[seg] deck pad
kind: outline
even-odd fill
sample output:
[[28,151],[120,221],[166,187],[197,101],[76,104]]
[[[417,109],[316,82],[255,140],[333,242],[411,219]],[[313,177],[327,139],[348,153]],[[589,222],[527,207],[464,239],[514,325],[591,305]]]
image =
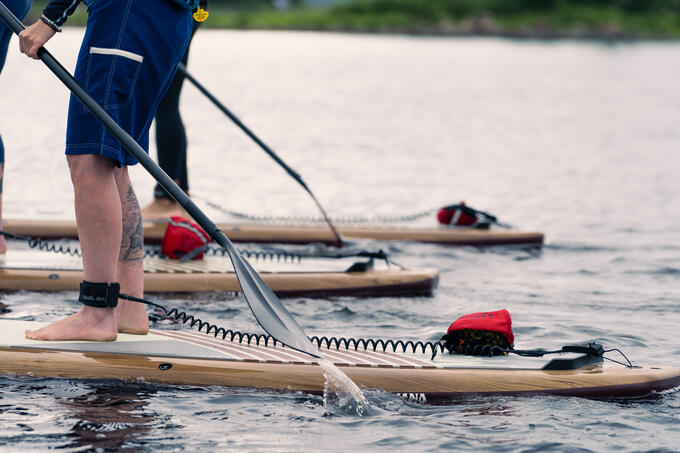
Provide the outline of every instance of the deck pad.
[[[239,361],[256,361],[264,363],[312,363],[307,355],[279,344],[266,346],[262,345],[242,343],[187,329],[177,330],[153,330],[147,335],[119,334],[115,342],[73,341],[42,341],[26,339],[24,334],[25,330],[34,330],[48,324],[26,321],[0,320],[0,347],[25,348],[66,351],[128,354],[144,356],[158,356],[197,359],[213,359]],[[405,368],[480,368],[503,369],[540,369],[549,359],[514,356],[477,357],[445,354],[439,354],[433,362],[427,354],[338,349],[320,348],[320,352],[337,366],[355,366]],[[559,354],[560,358],[572,358],[578,354]]]

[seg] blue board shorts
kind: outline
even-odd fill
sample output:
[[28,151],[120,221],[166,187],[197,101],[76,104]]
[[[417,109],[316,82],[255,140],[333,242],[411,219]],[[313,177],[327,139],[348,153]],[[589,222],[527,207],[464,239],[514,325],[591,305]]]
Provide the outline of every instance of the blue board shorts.
[[[5,24],[4,22],[0,21],[0,73],[1,73],[5,63],[10,39],[13,33]],[[15,16],[21,20],[25,17],[29,10],[31,5],[31,0],[2,0],[3,2]],[[0,136],[0,164],[4,163],[4,145]]]
[[[74,77],[123,129],[127,132],[148,152],[149,128],[158,105],[174,76],[177,65],[184,53],[191,35],[192,19],[191,12],[168,0],[97,0],[90,6],[87,26],[79,54]],[[133,165],[137,162],[75,96],[71,95],[68,114],[66,145],[66,155],[98,154],[111,158],[120,166]]]

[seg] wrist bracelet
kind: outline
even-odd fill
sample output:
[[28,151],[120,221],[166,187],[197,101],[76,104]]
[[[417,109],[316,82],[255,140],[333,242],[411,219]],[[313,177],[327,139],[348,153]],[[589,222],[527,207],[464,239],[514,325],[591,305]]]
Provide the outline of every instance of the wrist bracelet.
[[56,32],[60,32],[62,31],[61,27],[47,17],[43,13],[40,17],[41,21],[47,25],[51,28]]

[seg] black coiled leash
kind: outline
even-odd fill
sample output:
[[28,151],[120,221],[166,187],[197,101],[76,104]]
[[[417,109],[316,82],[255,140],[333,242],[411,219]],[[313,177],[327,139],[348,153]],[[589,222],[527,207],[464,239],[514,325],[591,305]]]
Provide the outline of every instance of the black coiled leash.
[[[405,340],[395,340],[313,336],[309,338],[315,347],[325,349],[365,351],[403,353],[431,353],[432,361],[438,353],[448,351],[444,342],[428,342]],[[158,303],[126,294],[120,293],[118,298],[141,303],[161,309],[166,319],[174,319],[192,328],[196,328],[200,332],[243,344],[253,345],[275,346],[284,344],[269,335],[243,332],[224,328],[200,319],[176,308],[168,309]],[[558,350],[548,351],[544,349],[520,350],[502,348],[495,345],[475,345],[455,353],[460,354],[482,356],[489,356],[505,354],[513,354],[530,357],[540,357],[551,354],[558,354],[570,352],[579,353],[592,357],[600,357],[630,368],[634,367],[628,358],[618,349],[605,350],[602,346],[596,343],[591,342],[583,345],[567,345]],[[627,363],[620,362],[603,356],[606,352],[617,351],[623,356]]]
[[[306,253],[298,253],[278,248],[256,249],[246,249],[238,248],[238,252],[249,259],[274,261],[286,263],[301,263],[303,258],[320,258],[333,259],[352,258],[357,257],[370,259],[365,263],[356,263],[350,271],[364,271],[372,267],[373,260],[384,260],[388,266],[393,265],[404,270],[404,267],[392,260],[387,253],[382,250],[376,252],[364,250],[348,250],[340,252]],[[58,244],[39,238],[19,235],[0,230],[0,234],[10,239],[25,241],[31,249],[79,257],[83,257],[79,247]],[[169,259],[160,248],[144,246],[143,258],[152,257],[157,257],[161,259]],[[226,256],[227,252],[219,247],[209,246],[202,250],[205,255],[212,256]],[[186,261],[180,258],[180,262]]]
[[30,248],[45,251],[80,257],[82,252],[77,248],[72,248],[68,246],[54,244],[40,238],[29,237],[18,235],[1,230],[0,229],[0,234],[7,238],[26,241]]
[[[72,256],[83,257],[80,249],[76,246],[72,247],[67,245],[56,244],[50,241],[29,236],[23,236],[0,230],[0,234],[10,239],[26,241],[30,249],[36,249],[40,251],[52,252]],[[238,252],[250,259],[280,261],[297,263],[301,262],[302,256],[298,254],[282,250],[260,250],[238,249]],[[163,259],[167,259],[160,249],[145,246],[143,257],[158,257]],[[218,247],[208,247],[203,251],[206,255],[213,256],[226,256],[227,252],[223,249]],[[355,256],[363,256],[359,254]]]
[[[274,346],[284,344],[267,334],[259,334],[242,332],[217,326],[187,313],[176,308],[168,309],[157,303],[120,292],[119,298],[144,304],[155,307],[163,311],[165,319],[173,319],[194,328],[203,333],[242,343],[269,346],[270,344]],[[423,353],[432,352],[434,358],[436,354],[435,349],[444,350],[443,346],[438,343],[404,340],[392,340],[376,339],[323,337],[311,336],[310,340],[316,347],[326,349],[367,350],[389,352],[417,353],[419,351]]]

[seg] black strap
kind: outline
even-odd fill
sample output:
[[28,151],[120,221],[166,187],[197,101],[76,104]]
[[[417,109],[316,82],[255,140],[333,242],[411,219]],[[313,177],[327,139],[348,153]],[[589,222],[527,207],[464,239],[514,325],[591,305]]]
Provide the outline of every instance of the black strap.
[[478,210],[462,204],[455,204],[441,208],[448,212],[452,212],[458,209],[462,210],[462,212],[476,219],[479,223],[474,227],[484,229],[489,228],[490,224],[492,223],[504,228],[510,228],[510,225],[505,224],[498,221],[496,216],[484,211]]
[[120,292],[120,284],[116,282],[110,284],[106,283],[94,283],[86,281],[81,281],[80,288],[79,301],[85,305],[94,307],[105,308],[113,308],[117,306]]
[[454,204],[441,208],[448,212],[452,212],[459,209],[469,216],[480,219],[480,215],[486,218],[490,221],[495,223],[497,221],[497,217],[486,212],[472,208],[466,205],[460,204]]
[[197,247],[183,255],[180,259],[180,262],[185,263],[193,259],[198,255],[201,253],[205,252],[208,248],[208,244],[203,244],[205,245],[199,246]]

